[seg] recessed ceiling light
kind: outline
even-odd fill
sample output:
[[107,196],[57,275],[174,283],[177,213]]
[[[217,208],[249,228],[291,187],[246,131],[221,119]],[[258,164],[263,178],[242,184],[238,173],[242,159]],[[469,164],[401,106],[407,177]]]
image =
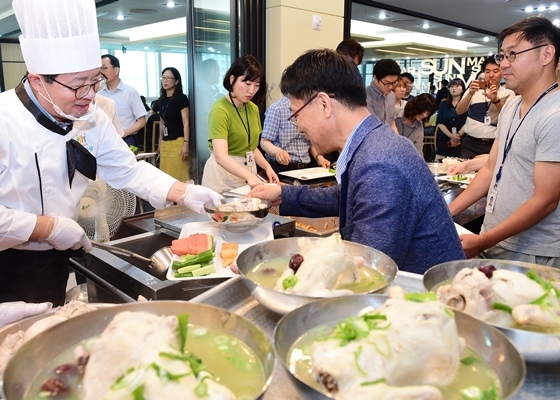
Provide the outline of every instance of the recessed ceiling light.
[[427,29],[431,26],[427,23],[425,23],[421,26],[425,29]]
[[123,15],[119,15],[115,18],[118,20],[124,20],[124,16]]
[[447,54],[446,53],[445,58],[449,58],[449,55]]
[[409,60],[410,58],[410,56],[407,56],[406,59]]
[[386,14],[382,13],[379,14],[379,19],[384,19],[386,18]]
[[528,5],[525,9],[525,12],[531,12],[533,11],[533,7],[529,6]]
[[488,56],[492,56],[493,54],[494,53],[490,52],[489,51]]
[[541,7],[540,5],[537,9],[537,11],[541,12],[546,10],[546,7],[541,5]]
[[172,1],[168,1],[166,4],[167,7],[171,8],[175,7],[175,3]]
[[144,46],[144,50],[148,50],[149,48],[149,46]]
[[458,36],[462,36],[463,34],[462,30],[458,30],[456,34]]
[[489,37],[484,37],[483,40],[484,42],[488,42],[489,41]]
[[558,28],[560,25],[560,21],[559,19],[555,19],[554,21],[553,19],[553,25],[557,26]]
[[213,52],[215,52],[215,49],[211,48],[213,47],[208,47],[208,51]]
[[552,11],[554,11],[558,9],[558,6],[556,5],[552,5],[548,8]]
[[376,61],[376,58],[373,58],[370,60],[375,61]]

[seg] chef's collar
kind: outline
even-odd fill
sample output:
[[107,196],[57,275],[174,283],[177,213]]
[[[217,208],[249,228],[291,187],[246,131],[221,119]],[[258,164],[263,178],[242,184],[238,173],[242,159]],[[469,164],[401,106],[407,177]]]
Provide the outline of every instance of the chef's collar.
[[348,153],[355,133],[362,124],[369,116],[368,115],[355,127],[349,136],[337,160],[337,167],[335,177],[338,184],[342,184],[341,183],[342,176],[345,171],[347,167],[348,159]]
[[62,128],[66,130],[72,125],[72,122],[60,122],[49,113],[40,103],[31,88],[29,81],[26,79],[23,83],[24,88],[30,99],[39,109],[41,112],[51,120]]

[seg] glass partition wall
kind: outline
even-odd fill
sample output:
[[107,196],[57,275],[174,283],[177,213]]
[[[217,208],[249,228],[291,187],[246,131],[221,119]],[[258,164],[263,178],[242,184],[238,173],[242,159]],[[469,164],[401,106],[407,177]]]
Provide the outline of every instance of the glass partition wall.
[[214,102],[225,93],[222,83],[223,76],[238,53],[238,46],[232,46],[232,41],[238,44],[238,39],[233,37],[231,26],[239,19],[231,12],[234,1],[226,0],[188,0],[185,7],[177,7],[177,20],[165,21],[165,23],[182,25],[185,32],[162,36],[157,27],[144,27],[152,31],[153,37],[143,39],[139,41],[122,44],[112,44],[101,37],[102,54],[114,54],[121,63],[120,78],[127,84],[133,87],[142,95],[146,97],[148,105],[159,98],[161,85],[160,79],[162,70],[167,67],[174,67],[181,73],[184,92],[190,100],[190,131],[191,177],[195,182],[200,183],[205,162],[209,156],[208,143],[208,113]]

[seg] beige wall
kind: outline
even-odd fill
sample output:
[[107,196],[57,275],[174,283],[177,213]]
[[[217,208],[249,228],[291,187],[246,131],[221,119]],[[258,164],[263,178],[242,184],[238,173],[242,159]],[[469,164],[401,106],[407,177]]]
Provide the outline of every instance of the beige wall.
[[[290,65],[301,54],[309,49],[320,48],[330,48],[334,49],[343,38],[344,1],[338,0],[268,0],[267,4],[266,25],[267,29],[266,36],[266,76],[269,92],[267,100],[267,105],[271,104],[282,96],[278,86],[283,70]],[[322,19],[322,30],[312,30],[312,14],[320,15]]]
[[23,59],[19,44],[5,43],[0,43],[0,50],[2,57],[3,79],[4,77],[5,90],[11,89],[17,86],[26,72],[26,68]]

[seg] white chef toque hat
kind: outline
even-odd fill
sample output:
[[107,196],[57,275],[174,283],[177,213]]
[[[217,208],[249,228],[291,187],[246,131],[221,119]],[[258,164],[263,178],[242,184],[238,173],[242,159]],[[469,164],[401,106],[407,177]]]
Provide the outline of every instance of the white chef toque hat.
[[51,74],[76,73],[101,67],[100,43],[97,26],[97,21],[94,0],[13,0],[12,5],[22,33],[19,37],[21,49],[28,73]]

